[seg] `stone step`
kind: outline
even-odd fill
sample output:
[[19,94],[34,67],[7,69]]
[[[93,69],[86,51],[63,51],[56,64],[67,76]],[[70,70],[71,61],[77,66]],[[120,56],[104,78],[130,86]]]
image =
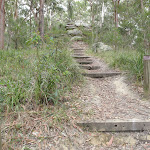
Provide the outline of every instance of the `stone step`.
[[108,73],[83,73],[82,75],[87,77],[96,78],[102,78],[114,76],[122,74],[118,72],[110,72]]
[[150,120],[140,120],[132,119],[130,120],[114,120],[98,121],[91,121],[81,122],[77,123],[77,125],[88,131],[101,132],[130,132],[141,131],[145,131],[150,130]]
[[91,70],[95,70],[100,69],[100,66],[95,66],[83,65],[78,66],[83,69]]
[[65,30],[72,30],[76,28],[75,26],[69,26],[65,28],[67,29]]
[[74,55],[72,57],[77,59],[81,59],[92,58],[89,56],[80,56]]
[[94,62],[91,60],[78,60],[76,61],[80,64],[92,64]]

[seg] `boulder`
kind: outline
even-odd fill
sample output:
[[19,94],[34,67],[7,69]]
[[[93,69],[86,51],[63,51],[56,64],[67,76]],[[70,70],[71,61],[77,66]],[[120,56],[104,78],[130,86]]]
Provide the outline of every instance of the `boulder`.
[[95,52],[106,51],[113,50],[110,46],[103,44],[105,43],[99,42],[98,43],[94,43],[92,47]]
[[82,22],[77,22],[76,21],[75,26],[79,27],[82,26],[86,28],[90,28],[92,26],[90,24]]
[[75,36],[71,38],[71,41],[82,41],[83,39],[83,37],[79,36]]
[[72,29],[74,30],[68,30],[68,34],[73,36],[77,36],[82,35],[82,31],[81,31],[77,29]]

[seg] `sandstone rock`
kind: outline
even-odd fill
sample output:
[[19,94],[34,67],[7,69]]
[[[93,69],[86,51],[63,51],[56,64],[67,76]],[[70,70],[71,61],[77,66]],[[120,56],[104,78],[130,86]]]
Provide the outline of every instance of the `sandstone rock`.
[[90,24],[82,22],[77,22],[76,21],[75,26],[79,27],[82,26],[86,28],[90,28],[92,26]]
[[68,30],[68,34],[73,36],[77,36],[82,35],[82,31],[81,31],[77,29],[72,29],[74,30]]
[[98,43],[94,43],[92,47],[95,52],[106,51],[112,50],[113,49],[109,46],[104,44],[105,43],[99,42]]
[[79,36],[75,36],[71,38],[71,41],[82,41],[83,37]]

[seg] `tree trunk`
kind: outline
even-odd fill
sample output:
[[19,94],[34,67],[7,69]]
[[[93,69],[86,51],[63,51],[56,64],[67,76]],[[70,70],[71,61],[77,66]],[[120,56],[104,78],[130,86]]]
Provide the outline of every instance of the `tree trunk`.
[[40,0],[40,7],[39,20],[39,30],[41,38],[44,39],[44,1],[46,0]]
[[118,19],[117,8],[116,1],[114,2],[115,14],[115,26],[118,27]]
[[15,20],[19,19],[18,18],[18,0],[16,0],[15,8],[14,19]]
[[144,7],[143,4],[143,0],[141,0],[141,7],[142,11]]
[[71,22],[73,18],[73,14],[72,1],[70,0],[68,0],[68,13],[69,19]]
[[31,38],[32,30],[32,19],[31,16],[32,18],[32,14],[31,11],[32,13],[32,8],[33,0],[32,0],[30,6],[30,36]]
[[0,127],[0,150],[2,150],[2,145],[1,132],[1,125]]
[[0,0],[0,49],[4,49],[4,37],[5,23],[5,15],[4,4],[4,0]]

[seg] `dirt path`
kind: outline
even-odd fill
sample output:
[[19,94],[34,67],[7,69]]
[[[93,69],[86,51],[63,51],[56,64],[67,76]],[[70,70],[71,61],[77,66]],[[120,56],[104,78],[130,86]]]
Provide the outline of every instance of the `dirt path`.
[[[80,104],[82,107],[82,112],[78,121],[84,120],[95,121],[113,119],[120,119],[124,120],[129,119],[150,119],[150,104],[148,101],[144,101],[137,91],[136,91],[135,87],[128,85],[127,77],[124,75],[119,75],[119,76],[103,78],[98,79],[86,78],[86,83],[83,88],[81,93],[80,100]],[[99,133],[95,133],[96,135],[91,137],[90,141],[93,146],[93,149],[131,149],[142,150],[146,149],[150,149],[150,135],[148,131],[139,133],[138,132],[126,133],[109,133],[105,134]],[[92,73],[103,72],[117,72],[109,68],[107,64],[100,60],[96,58],[92,57],[93,65],[100,66],[100,69],[92,71],[94,70],[87,71]],[[82,48],[86,50],[87,46],[81,42],[75,42],[71,48]],[[106,147],[110,144],[111,142],[111,147]],[[113,139],[112,141],[109,139]]]

